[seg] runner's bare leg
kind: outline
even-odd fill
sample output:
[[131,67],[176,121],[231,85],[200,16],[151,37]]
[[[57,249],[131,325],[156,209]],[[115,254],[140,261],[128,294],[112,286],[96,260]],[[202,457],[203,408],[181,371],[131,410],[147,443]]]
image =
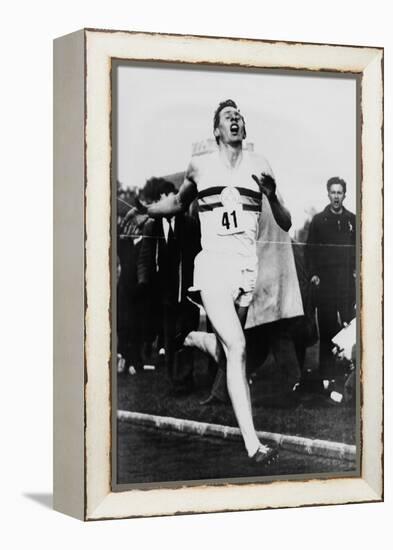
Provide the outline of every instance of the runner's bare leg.
[[[236,310],[243,332],[246,323],[247,317],[248,307],[240,306],[236,306]],[[250,388],[247,380],[246,371],[245,372],[246,384],[246,388],[248,395],[248,402],[250,413],[251,417],[252,415],[252,408],[251,401]],[[245,368],[246,370],[246,365]]]
[[201,295],[203,304],[207,314],[224,349],[227,359],[227,376],[228,390],[232,404],[248,455],[253,456],[256,452],[260,444],[255,429],[251,412],[251,405],[250,394],[246,376],[246,359],[245,338],[240,320],[236,311],[232,296],[224,291],[219,293],[216,288],[202,290]]
[[[203,331],[190,331],[186,337],[183,344],[186,347],[194,347],[210,356],[218,364],[222,358],[224,351],[220,341],[217,337],[215,333]],[[242,328],[244,328],[246,322],[248,307],[244,307],[236,306],[236,309]]]
[[194,347],[203,352],[207,354],[218,364],[224,352],[222,346],[220,342],[217,338],[215,333],[210,333],[202,331],[191,331],[187,336],[184,341],[184,347]]
[[[189,347],[194,347],[207,354],[219,365],[225,354],[223,347],[220,341],[217,337],[215,333],[210,333],[202,331],[191,331],[187,336],[184,342],[184,346]],[[244,328],[247,317],[248,307],[240,306],[236,306],[236,309],[242,328]],[[250,410],[250,414],[252,414],[251,401],[251,395],[249,398]],[[248,383],[247,385],[248,394],[250,393]]]

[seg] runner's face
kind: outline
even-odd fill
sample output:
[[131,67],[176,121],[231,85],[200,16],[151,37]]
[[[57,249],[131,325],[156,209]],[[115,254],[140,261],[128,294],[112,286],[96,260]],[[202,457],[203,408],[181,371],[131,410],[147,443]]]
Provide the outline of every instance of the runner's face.
[[225,144],[233,144],[241,142],[245,136],[245,127],[243,118],[239,111],[232,107],[225,107],[220,113],[219,124],[215,131],[216,137],[219,137],[220,141]]
[[343,201],[345,197],[345,192],[344,194],[343,188],[341,184],[333,184],[330,188],[328,192],[328,195],[332,209],[336,211],[340,211],[341,210]]

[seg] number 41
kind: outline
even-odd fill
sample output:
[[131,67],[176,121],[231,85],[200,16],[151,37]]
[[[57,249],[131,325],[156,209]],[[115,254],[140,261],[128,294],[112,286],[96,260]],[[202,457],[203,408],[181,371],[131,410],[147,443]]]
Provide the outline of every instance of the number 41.
[[222,219],[222,225],[224,228],[225,226],[228,231],[230,229],[231,223],[229,216],[232,216],[233,220],[233,224],[235,229],[238,227],[237,222],[236,212],[235,210],[230,213],[230,215],[226,210],[223,214]]

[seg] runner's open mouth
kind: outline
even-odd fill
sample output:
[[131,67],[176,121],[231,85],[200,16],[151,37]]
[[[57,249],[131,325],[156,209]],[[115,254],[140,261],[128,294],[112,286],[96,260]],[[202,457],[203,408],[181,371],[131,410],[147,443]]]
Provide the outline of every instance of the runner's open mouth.
[[236,123],[232,123],[230,127],[230,131],[233,133],[237,133],[239,130],[239,125]]

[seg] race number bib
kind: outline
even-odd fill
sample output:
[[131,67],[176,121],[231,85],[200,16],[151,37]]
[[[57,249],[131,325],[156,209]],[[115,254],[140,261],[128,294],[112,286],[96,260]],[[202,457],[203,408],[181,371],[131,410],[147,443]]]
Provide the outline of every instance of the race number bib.
[[224,207],[215,209],[217,228],[217,233],[220,235],[229,235],[244,232],[243,215],[243,210],[241,206],[233,208],[226,208]]
[[223,207],[216,208],[215,210],[217,233],[219,235],[229,235],[244,232],[244,214],[241,202],[240,192],[236,188],[228,187],[223,189],[220,198]]

